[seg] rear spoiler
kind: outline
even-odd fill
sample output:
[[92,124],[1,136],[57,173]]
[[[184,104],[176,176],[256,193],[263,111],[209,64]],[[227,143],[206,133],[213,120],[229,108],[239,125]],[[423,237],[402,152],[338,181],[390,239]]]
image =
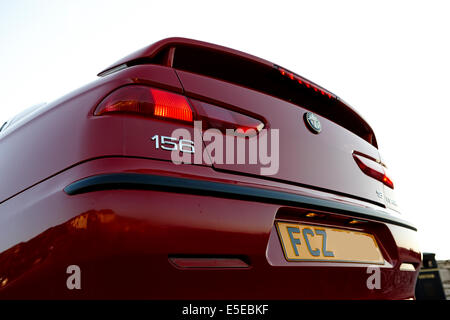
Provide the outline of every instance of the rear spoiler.
[[113,64],[96,75],[102,77],[115,71],[119,68],[122,69],[127,66],[137,65],[136,61],[146,60],[151,61],[159,61],[156,64],[164,65],[169,67],[173,67],[173,61],[175,48],[179,46],[193,46],[207,50],[219,51],[226,54],[253,61],[270,67],[274,65],[271,62],[249,54],[233,49],[211,43],[180,37],[174,37],[161,40],[134,52],[131,54],[117,61]]
[[261,58],[233,49],[205,42],[183,38],[167,38],[139,50],[118,61],[99,73],[98,76],[102,77],[132,66],[146,64],[156,64],[203,75],[232,83],[265,93],[298,105],[322,116],[334,122],[352,132],[377,148],[377,142],[373,130],[357,111],[334,94],[311,81],[286,69]]

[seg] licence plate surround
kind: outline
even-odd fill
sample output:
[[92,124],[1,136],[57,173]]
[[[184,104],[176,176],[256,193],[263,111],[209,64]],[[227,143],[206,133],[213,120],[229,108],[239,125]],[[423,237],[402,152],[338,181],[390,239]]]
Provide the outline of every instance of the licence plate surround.
[[332,262],[349,263],[372,264],[384,264],[384,259],[376,240],[372,234],[364,232],[347,229],[306,224],[299,222],[292,222],[276,221],[275,225],[281,245],[285,259],[289,262],[309,261],[318,262]]

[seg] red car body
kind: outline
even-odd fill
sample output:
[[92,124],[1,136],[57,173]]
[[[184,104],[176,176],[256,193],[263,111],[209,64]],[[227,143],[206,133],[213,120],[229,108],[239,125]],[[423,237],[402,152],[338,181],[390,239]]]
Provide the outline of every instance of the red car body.
[[[392,187],[380,157],[373,131],[360,115],[339,98],[304,78],[269,62],[238,51],[198,41],[180,38],[171,38],[160,41],[121,60],[103,72],[98,80],[48,105],[39,107],[6,123],[0,134],[2,184],[0,188],[0,298],[62,299],[414,299],[414,289],[421,258],[416,239],[416,229],[401,217],[396,207]],[[142,116],[131,113],[96,114],[100,104],[117,91],[130,86],[149,87],[187,97],[195,118],[199,116],[198,105],[205,104],[239,113],[262,122],[266,128],[279,128],[279,171],[266,177],[260,174],[261,165],[216,163],[176,164],[171,161],[171,153],[155,146],[151,138],[157,135],[170,137],[175,129],[183,128],[194,134],[192,122]],[[373,236],[384,259],[379,266],[381,281],[379,288],[369,288],[367,284],[369,263],[322,261],[287,261],[275,225],[276,221],[282,221],[365,232]],[[81,271],[81,289],[69,290],[66,284],[69,265],[78,265]],[[302,118],[306,111],[314,111],[321,124],[321,134],[313,133]]]

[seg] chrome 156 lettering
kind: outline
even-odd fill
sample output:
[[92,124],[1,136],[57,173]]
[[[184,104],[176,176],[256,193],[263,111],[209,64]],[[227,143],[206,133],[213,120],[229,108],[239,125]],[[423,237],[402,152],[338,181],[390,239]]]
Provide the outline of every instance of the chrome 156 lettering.
[[195,152],[194,143],[193,141],[185,139],[179,139],[172,137],[155,135],[150,139],[155,142],[155,148],[158,149],[160,148],[164,150],[171,151],[175,151],[179,150],[180,152],[193,153]]

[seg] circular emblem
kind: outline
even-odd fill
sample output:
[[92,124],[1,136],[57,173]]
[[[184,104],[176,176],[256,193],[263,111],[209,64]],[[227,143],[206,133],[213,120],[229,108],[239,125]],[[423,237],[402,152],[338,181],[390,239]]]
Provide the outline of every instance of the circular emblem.
[[308,112],[304,114],[304,118],[306,126],[312,131],[312,132],[317,134],[321,132],[322,126],[321,128],[321,124],[318,118],[315,114],[311,112]]

